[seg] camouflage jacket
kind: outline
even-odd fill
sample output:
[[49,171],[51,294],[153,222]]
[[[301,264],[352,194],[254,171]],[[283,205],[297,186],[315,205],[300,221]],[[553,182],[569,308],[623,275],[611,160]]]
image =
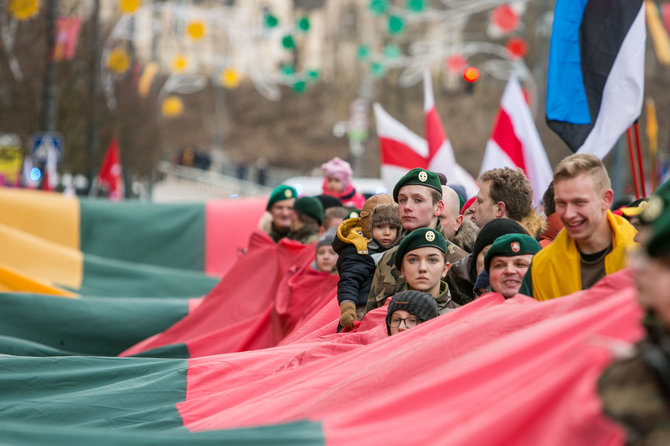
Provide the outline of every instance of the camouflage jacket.
[[[384,305],[387,298],[396,292],[402,290],[405,285],[405,281],[400,276],[400,272],[395,266],[395,255],[397,250],[397,246],[386,251],[378,263],[373,278],[366,308],[367,312]],[[447,241],[447,260],[451,265],[469,254],[451,242]],[[436,230],[443,234],[443,230],[438,221]],[[403,237],[409,233],[409,231],[403,231]]]
[[272,223],[271,228],[269,234],[270,238],[276,243],[277,243],[283,238],[287,237],[289,233],[289,229],[282,231],[277,230],[277,228]]
[[306,245],[311,244],[317,241],[319,236],[318,231],[313,231],[308,228],[304,227],[294,232],[289,233],[288,238],[299,242]]
[[649,335],[636,345],[636,352],[633,357],[615,362],[607,368],[598,383],[598,392],[602,401],[605,413],[625,427],[628,445],[670,445],[670,333],[652,320],[651,322],[657,326],[649,330],[649,317],[645,322]]

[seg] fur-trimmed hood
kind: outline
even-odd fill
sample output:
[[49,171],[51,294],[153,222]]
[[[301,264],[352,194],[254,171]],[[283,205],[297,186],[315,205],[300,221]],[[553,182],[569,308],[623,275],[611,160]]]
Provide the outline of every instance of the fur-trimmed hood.
[[540,235],[546,228],[546,223],[538,213],[533,209],[530,213],[519,222],[533,238],[538,239]]

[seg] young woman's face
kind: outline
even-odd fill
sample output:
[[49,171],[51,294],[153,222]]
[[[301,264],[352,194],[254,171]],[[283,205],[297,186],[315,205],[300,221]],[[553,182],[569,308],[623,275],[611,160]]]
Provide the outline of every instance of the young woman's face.
[[401,274],[406,280],[410,289],[429,293],[435,297],[439,294],[440,284],[441,279],[446,275],[450,265],[445,259],[444,255],[439,249],[429,246],[425,246],[408,252],[404,255],[401,266]]
[[406,330],[414,327],[420,323],[419,319],[411,314],[404,310],[395,310],[392,315],[390,325],[390,332],[391,336],[397,334]]
[[344,184],[337,178],[336,177],[328,176],[326,180],[326,186],[330,191],[338,193],[344,191]]
[[398,230],[397,227],[387,223],[382,224],[378,224],[373,226],[372,230],[372,234],[373,238],[379,242],[384,248],[388,248],[392,247],[397,237]]
[[325,245],[319,247],[316,251],[315,258],[317,267],[320,271],[328,273],[332,272],[335,268],[336,263],[338,258],[338,254],[333,250],[332,246]]

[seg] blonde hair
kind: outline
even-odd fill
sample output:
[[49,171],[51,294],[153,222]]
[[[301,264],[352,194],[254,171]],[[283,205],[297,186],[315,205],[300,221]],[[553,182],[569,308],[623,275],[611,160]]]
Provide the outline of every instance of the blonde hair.
[[559,163],[554,172],[554,183],[574,178],[581,174],[585,173],[591,176],[599,194],[611,188],[611,181],[604,165],[598,157],[590,154],[574,154],[565,158]]

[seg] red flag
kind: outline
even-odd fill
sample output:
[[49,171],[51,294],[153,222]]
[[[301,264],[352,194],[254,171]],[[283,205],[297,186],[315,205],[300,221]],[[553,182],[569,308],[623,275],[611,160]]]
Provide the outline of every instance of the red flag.
[[77,17],[59,17],[56,21],[56,30],[55,43],[53,48],[52,57],[52,61],[70,60],[74,57],[78,40],[78,36],[81,25],[81,19]]
[[114,137],[111,141],[103,160],[98,176],[98,179],[101,184],[106,187],[109,192],[109,198],[113,200],[121,200],[123,196],[123,189],[121,173],[122,173],[118,142],[118,138]]
[[417,135],[392,117],[384,110],[380,104],[375,103],[373,107],[379,141],[381,164],[381,176],[388,189],[392,190],[398,180],[408,171],[415,167],[428,168],[428,149],[425,140]]
[[509,81],[502,96],[501,105],[492,133],[487,143],[486,150],[482,164],[481,172],[495,168],[508,167],[517,167],[522,169],[528,178],[533,189],[533,204],[537,206],[540,202],[543,194],[554,176],[544,148],[536,128],[529,108],[517,79],[513,75]]
[[456,162],[453,149],[445,133],[441,122],[436,110],[432,86],[432,80],[428,71],[424,71],[424,105],[425,127],[426,138],[428,142],[428,169],[437,172],[441,172],[446,175],[449,183],[463,186],[466,190],[467,195],[470,197],[476,195],[479,189],[475,180],[467,171]]

